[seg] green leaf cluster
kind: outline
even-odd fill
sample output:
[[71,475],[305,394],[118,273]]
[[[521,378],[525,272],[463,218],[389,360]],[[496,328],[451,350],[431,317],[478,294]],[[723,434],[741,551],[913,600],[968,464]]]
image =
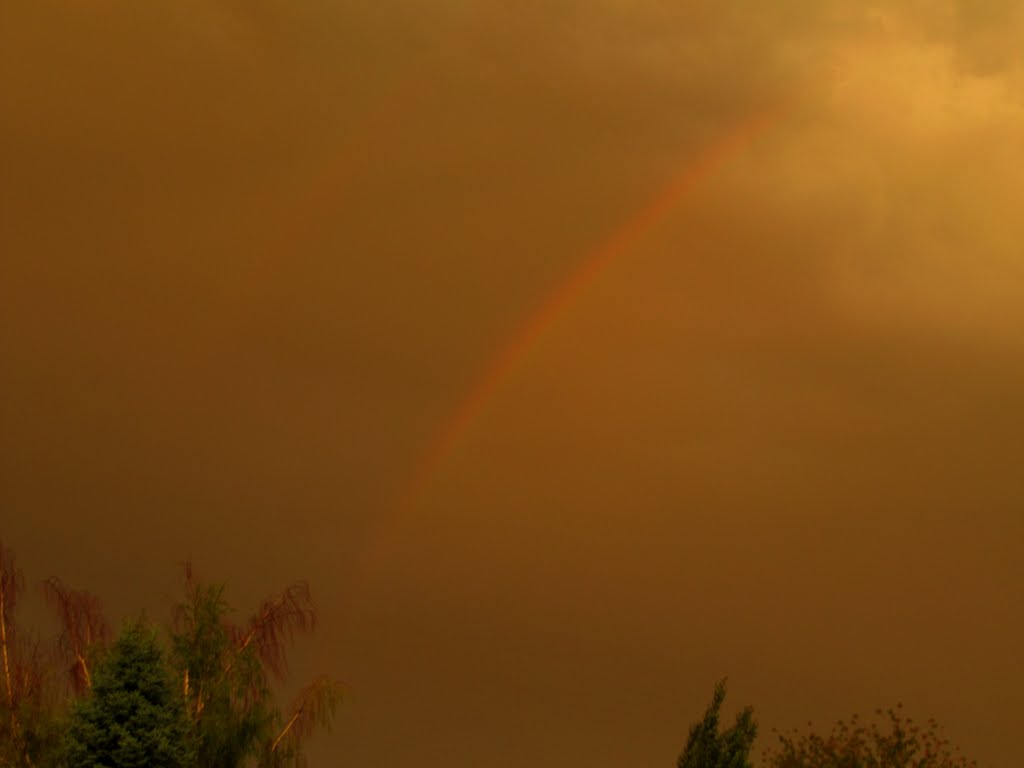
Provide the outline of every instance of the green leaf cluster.
[[328,677],[316,677],[284,711],[276,704],[270,684],[272,678],[282,682],[287,670],[287,650],[297,633],[313,629],[316,618],[308,587],[300,581],[264,602],[247,623],[240,625],[231,621],[223,585],[207,585],[193,579],[190,568],[186,573],[186,600],[178,605],[171,633],[171,661],[176,679],[180,681],[195,742],[195,768],[238,768],[255,765],[261,768],[287,768],[304,765],[303,745],[318,728],[330,728],[341,697],[340,685]]
[[177,677],[181,682],[196,742],[196,768],[232,768],[258,756],[263,743],[270,738],[278,716],[273,705],[267,678],[252,645],[239,650],[231,628],[225,619],[230,609],[225,599],[223,585],[207,585],[195,583],[189,585],[187,601],[179,605],[174,629],[171,636],[172,646],[171,661]]

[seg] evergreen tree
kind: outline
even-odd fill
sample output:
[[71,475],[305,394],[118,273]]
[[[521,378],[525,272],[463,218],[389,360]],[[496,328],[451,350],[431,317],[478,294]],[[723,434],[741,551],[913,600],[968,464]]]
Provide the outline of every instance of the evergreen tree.
[[720,710],[726,694],[726,682],[723,678],[716,686],[712,700],[702,720],[691,727],[685,749],[678,759],[676,768],[752,768],[749,756],[757,730],[752,707],[747,707],[738,714],[734,725],[726,731],[719,733]]
[[154,632],[139,621],[126,626],[108,656],[95,668],[90,693],[73,705],[65,741],[66,764],[75,768],[183,768],[192,762],[184,704],[172,686]]

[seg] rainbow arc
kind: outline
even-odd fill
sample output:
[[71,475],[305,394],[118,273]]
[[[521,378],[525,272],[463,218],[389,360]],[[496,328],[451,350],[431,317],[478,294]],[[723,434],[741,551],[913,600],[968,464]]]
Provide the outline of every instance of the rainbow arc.
[[808,89],[806,85],[790,92],[783,98],[753,111],[729,127],[687,163],[684,168],[660,188],[581,259],[577,268],[550,292],[547,296],[524,320],[483,369],[460,402],[429,443],[407,486],[402,489],[400,505],[407,506],[418,497],[495,395],[503,383],[536,343],[581,294],[615,261],[634,248],[642,238],[659,224],[688,196],[759,137],[777,125],[800,105]]

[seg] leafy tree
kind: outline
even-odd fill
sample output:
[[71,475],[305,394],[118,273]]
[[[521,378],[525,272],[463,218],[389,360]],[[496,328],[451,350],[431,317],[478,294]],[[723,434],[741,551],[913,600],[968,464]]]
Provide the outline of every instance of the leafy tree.
[[172,661],[182,687],[197,746],[197,768],[232,768],[253,764],[273,768],[302,764],[302,743],[319,727],[329,727],[340,698],[340,686],[327,678],[318,678],[300,694],[285,715],[275,704],[270,687],[271,679],[282,681],[287,673],[287,648],[299,632],[311,631],[317,621],[308,587],[303,583],[292,584],[280,594],[266,600],[245,626],[231,622],[223,585],[204,585],[194,578],[190,567],[186,567],[186,600],[177,607],[172,633]]
[[230,626],[225,618],[228,611],[223,585],[200,585],[189,578],[187,586],[187,601],[178,606],[172,636],[172,662],[181,683],[197,748],[197,768],[232,767],[242,765],[246,758],[255,755],[259,743],[271,725],[272,717],[269,687],[253,648],[236,650]]
[[[769,768],[976,768],[976,762],[965,757],[942,736],[941,729],[934,719],[929,719],[922,728],[902,712],[902,704],[884,711],[888,727],[884,728],[875,721],[866,726],[855,714],[849,723],[840,720],[826,736],[811,732],[801,735],[794,731],[788,734],[779,734],[779,748],[766,751],[766,763]],[[876,715],[883,715],[882,710],[876,710]]]
[[0,766],[32,766],[45,764],[56,751],[59,739],[51,682],[47,673],[50,661],[44,647],[37,638],[20,633],[16,618],[16,607],[25,582],[22,572],[16,565],[13,553],[0,542]]
[[749,756],[757,731],[757,726],[754,720],[752,707],[746,707],[737,715],[734,726],[719,733],[720,710],[726,696],[726,679],[716,684],[712,700],[701,721],[691,726],[685,748],[677,761],[677,768],[752,768]]
[[180,749],[186,742],[188,764],[197,768],[295,768],[304,765],[303,745],[318,728],[329,728],[341,697],[341,685],[326,677],[315,678],[285,709],[276,704],[271,685],[285,681],[288,649],[298,634],[313,630],[317,618],[307,585],[299,582],[263,602],[247,623],[232,622],[222,586],[201,584],[186,568],[186,598],[176,608],[170,632],[170,655],[163,657],[152,632],[141,625],[128,626],[112,650],[107,650],[109,633],[97,599],[86,591],[72,589],[53,578],[44,583],[43,592],[59,618],[61,631],[52,647],[18,630],[15,611],[26,582],[11,553],[0,544],[0,768],[44,768],[64,762],[73,766],[182,765]]
[[75,703],[72,709],[65,742],[66,762],[74,768],[182,768],[191,765],[192,757],[189,742],[189,728],[182,700],[175,692],[154,632],[139,621],[126,626],[107,657],[96,667],[90,693]]

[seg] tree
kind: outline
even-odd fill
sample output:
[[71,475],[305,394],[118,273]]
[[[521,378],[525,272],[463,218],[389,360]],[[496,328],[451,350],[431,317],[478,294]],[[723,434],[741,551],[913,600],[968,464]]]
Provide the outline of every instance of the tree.
[[726,679],[716,684],[712,700],[702,720],[691,727],[685,748],[677,762],[677,768],[752,768],[749,756],[757,731],[757,725],[753,718],[753,708],[748,706],[737,715],[734,725],[723,732],[719,732],[720,710],[726,696]]
[[297,768],[304,765],[303,747],[316,730],[330,727],[341,696],[341,685],[328,677],[317,677],[285,708],[277,705],[271,685],[285,681],[288,649],[298,634],[313,630],[317,619],[307,584],[299,582],[263,602],[248,622],[231,621],[223,585],[204,585],[193,578],[190,566],[186,570],[186,598],[176,609],[169,631],[170,653],[164,657],[151,630],[140,624],[126,627],[114,648],[108,648],[108,631],[98,599],[86,591],[72,589],[53,578],[44,583],[43,592],[60,619],[61,633],[51,647],[34,636],[19,630],[15,612],[26,582],[11,553],[0,544],[0,768],[47,768],[56,764],[117,766],[124,765],[180,766],[183,744],[190,768]]
[[884,728],[876,722],[866,725],[855,714],[849,723],[840,720],[825,737],[813,732],[801,735],[794,731],[788,734],[779,734],[780,747],[766,751],[765,761],[768,768],[975,768],[977,763],[959,754],[959,748],[951,746],[934,719],[929,719],[923,728],[902,712],[902,703],[894,709],[876,710],[876,715],[884,716],[889,728]]
[[172,663],[181,685],[197,750],[197,768],[233,768],[255,754],[259,743],[272,722],[269,687],[252,647],[236,651],[230,626],[226,620],[228,609],[222,585],[206,585],[193,581],[190,574],[187,580],[187,600],[177,607],[172,637]]
[[73,705],[65,739],[65,756],[68,765],[77,768],[181,768],[192,765],[188,723],[183,702],[172,686],[155,633],[141,622],[127,624],[107,657],[93,670],[91,692]]
[[109,633],[98,598],[86,591],[68,588],[59,579],[49,578],[43,586],[45,596],[57,612],[62,628],[58,641],[58,648],[64,659],[69,690],[75,696],[82,696],[91,686],[90,657],[105,648]]
[[59,738],[49,677],[46,673],[49,660],[43,646],[36,637],[20,633],[16,620],[16,607],[25,583],[24,576],[16,565],[13,553],[0,542],[0,766],[34,766],[43,764],[54,754]]
[[5,761],[14,761],[21,730],[18,714],[20,699],[17,682],[15,652],[16,644],[15,626],[13,620],[18,594],[24,583],[24,577],[16,566],[12,553],[0,544],[0,666],[0,677],[3,687],[3,696],[0,705],[0,736],[7,748],[1,756]]
[[274,703],[270,686],[271,678],[282,682],[287,672],[287,649],[298,633],[312,630],[317,620],[307,584],[295,583],[279,594],[266,600],[245,626],[231,622],[223,585],[207,585],[195,580],[190,566],[186,566],[186,600],[177,607],[172,632],[172,661],[186,700],[197,749],[196,768],[233,768],[254,763],[262,767],[277,768],[302,764],[302,744],[317,727],[329,727],[341,695],[340,684],[321,676],[303,690],[285,715]]

